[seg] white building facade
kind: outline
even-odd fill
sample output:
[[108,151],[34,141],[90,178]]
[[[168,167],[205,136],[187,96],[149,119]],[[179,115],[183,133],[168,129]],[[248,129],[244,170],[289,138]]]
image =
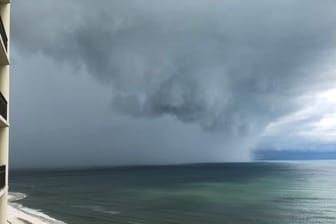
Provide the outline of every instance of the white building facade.
[[8,184],[8,161],[9,139],[9,42],[10,20],[10,0],[0,0],[0,224],[7,224],[7,206]]

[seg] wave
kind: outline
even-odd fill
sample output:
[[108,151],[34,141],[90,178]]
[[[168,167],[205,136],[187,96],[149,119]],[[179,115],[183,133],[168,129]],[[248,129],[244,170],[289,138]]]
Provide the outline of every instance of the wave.
[[18,201],[23,199],[27,197],[27,195],[23,193],[15,192],[9,192],[8,197],[8,201],[11,202]]
[[27,195],[22,193],[14,192],[10,192],[8,195],[8,197],[9,205],[21,212],[25,213],[27,215],[40,219],[42,222],[52,224],[66,224],[65,222],[55,219],[42,212],[42,210],[37,209],[33,209],[26,207],[19,203],[16,202],[27,197]]
[[103,213],[114,215],[119,215],[121,212],[120,211],[108,210],[101,206],[97,205],[84,205],[82,206],[72,206],[74,207],[88,209],[92,211]]

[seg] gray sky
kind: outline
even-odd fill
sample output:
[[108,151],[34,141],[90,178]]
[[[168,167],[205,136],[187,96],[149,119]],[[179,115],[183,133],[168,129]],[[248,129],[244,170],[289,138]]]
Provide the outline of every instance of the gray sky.
[[173,0],[169,1],[147,0],[101,0],[97,1],[81,0],[12,0],[11,37],[11,162],[14,167],[37,166],[75,166],[184,163],[195,162],[244,161],[251,159],[254,151],[260,149],[281,150],[285,149],[306,150],[323,150],[326,144],[332,150],[336,137],[336,2],[332,0],[277,0],[248,2],[233,0]]

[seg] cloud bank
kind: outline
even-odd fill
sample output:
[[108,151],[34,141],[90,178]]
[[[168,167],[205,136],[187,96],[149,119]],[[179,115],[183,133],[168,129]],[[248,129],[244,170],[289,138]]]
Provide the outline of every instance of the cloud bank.
[[319,3],[313,0],[255,1],[251,3],[229,0],[224,1],[214,0],[207,1],[195,0],[179,1],[133,0],[107,1],[60,1],[56,3],[50,0],[44,0],[32,5],[31,1],[13,1],[12,36],[12,47],[21,55],[41,55],[59,65],[69,67],[72,73],[87,73],[105,89],[109,89],[109,96],[103,95],[110,99],[111,117],[121,115],[130,120],[151,120],[164,119],[168,116],[196,130],[199,126],[204,135],[220,136],[222,150],[229,155],[232,150],[227,148],[243,146],[245,151],[254,147],[257,141],[271,123],[303,108],[309,101],[306,95],[313,95],[322,90],[333,88],[336,80],[334,62],[336,46],[336,2],[325,0]]

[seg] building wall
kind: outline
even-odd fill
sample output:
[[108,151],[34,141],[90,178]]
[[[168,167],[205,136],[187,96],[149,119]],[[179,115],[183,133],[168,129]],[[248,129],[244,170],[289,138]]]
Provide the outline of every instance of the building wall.
[[0,0],[0,14],[8,40],[7,46],[7,50],[5,50],[3,42],[0,36],[0,91],[6,99],[7,103],[7,119],[0,118],[0,166],[6,165],[6,186],[0,190],[0,224],[7,224],[7,206],[8,184],[8,161],[9,139],[9,50],[10,46],[9,42],[10,38],[9,34],[10,20],[10,7],[9,0]]

